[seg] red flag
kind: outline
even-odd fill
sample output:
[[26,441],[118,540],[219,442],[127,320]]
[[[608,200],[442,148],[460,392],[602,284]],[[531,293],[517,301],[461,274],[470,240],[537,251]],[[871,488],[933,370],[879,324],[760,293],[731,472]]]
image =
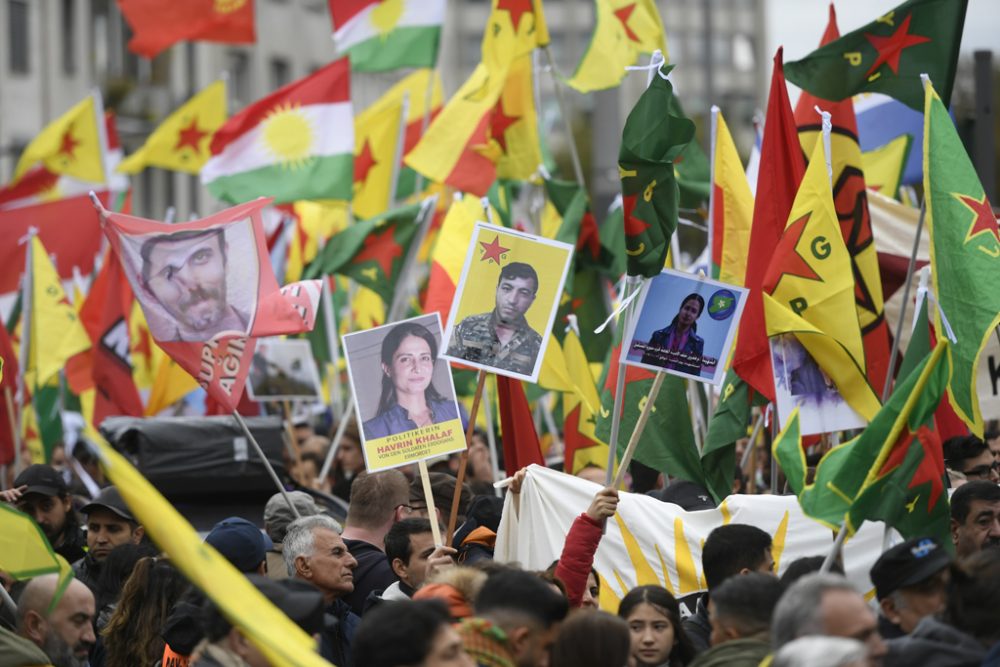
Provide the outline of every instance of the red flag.
[[13,410],[16,387],[16,380],[19,374],[18,362],[6,329],[0,322],[0,357],[3,361],[3,372],[0,381],[0,465],[7,465],[14,460],[14,431],[16,423],[16,414],[11,414],[7,407]]
[[254,0],[229,0],[225,3],[202,0],[118,0],[119,7],[134,34],[128,45],[129,50],[150,59],[175,43],[182,40],[233,43],[255,43]]
[[[848,97],[838,102],[822,100],[803,90],[795,108],[795,119],[805,153],[809,154],[821,131],[821,119],[815,107],[831,113],[832,131],[830,157],[833,173],[833,197],[844,241],[851,256],[852,269],[855,279],[855,301],[863,337],[867,376],[870,384],[878,391],[884,386],[890,351],[888,326],[884,314],[884,298],[871,222],[856,119],[852,98]],[[840,37],[834,7],[831,3],[829,10],[829,20],[820,47]]]
[[544,465],[541,449],[530,408],[521,381],[496,374],[497,387],[503,444],[505,469],[508,476],[512,476],[520,469],[533,463]]
[[750,291],[740,324],[733,364],[736,373],[755,390],[770,400],[774,401],[774,383],[764,317],[761,287],[773,252],[785,228],[805,167],[783,73],[782,51],[779,47],[775,57],[760,159],[760,165],[748,256],[745,285]]
[[95,426],[100,425],[106,417],[120,415],[142,417],[143,406],[133,379],[130,352],[130,340],[127,316],[132,300],[132,293],[124,277],[118,257],[113,253],[108,253],[105,264],[95,280],[81,313],[81,320],[93,344],[91,349],[92,375],[96,393],[93,421]]

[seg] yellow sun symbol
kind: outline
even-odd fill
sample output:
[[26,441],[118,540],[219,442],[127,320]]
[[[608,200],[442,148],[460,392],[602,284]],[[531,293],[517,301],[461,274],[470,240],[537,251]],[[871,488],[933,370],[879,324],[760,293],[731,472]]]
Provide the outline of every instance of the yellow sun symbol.
[[286,168],[297,169],[302,168],[312,161],[311,150],[315,143],[315,132],[309,119],[302,112],[298,104],[285,103],[277,106],[269,112],[263,123],[262,139],[266,150]]
[[246,0],[214,0],[213,5],[213,10],[217,13],[224,14],[228,14],[239,10],[246,4]]
[[403,13],[405,6],[405,0],[382,0],[372,11],[370,18],[371,24],[378,32],[381,38],[385,39],[391,31],[395,28]]

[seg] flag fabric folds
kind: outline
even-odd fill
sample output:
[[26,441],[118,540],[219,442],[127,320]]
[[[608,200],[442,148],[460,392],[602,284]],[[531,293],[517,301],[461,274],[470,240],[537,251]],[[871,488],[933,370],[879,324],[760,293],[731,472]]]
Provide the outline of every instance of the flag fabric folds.
[[507,475],[512,476],[520,469],[533,463],[544,466],[544,460],[532,415],[521,381],[500,375],[496,375],[497,393],[500,415],[501,431],[503,438],[504,462]]
[[628,275],[657,276],[664,266],[671,237],[677,226],[679,191],[674,172],[674,161],[694,137],[695,124],[682,115],[668,111],[674,88],[666,78],[673,66],[663,66],[656,73],[627,118],[624,128],[618,162],[622,189]]
[[141,147],[121,162],[117,171],[134,174],[149,166],[196,174],[200,171],[211,155],[209,148],[212,136],[226,122],[226,86],[222,79],[211,84],[196,94],[167,117],[149,136]]
[[717,108],[713,106],[713,123],[712,192],[709,207],[709,226],[712,272],[712,277],[724,282],[737,285],[744,284],[754,201],[744,170],[740,161],[734,141],[722,114]]
[[430,273],[426,292],[422,306],[425,313],[438,311],[443,321],[447,321],[462,270],[475,223],[485,217],[480,200],[469,194],[451,204],[439,230],[431,257]]
[[899,187],[902,183],[914,142],[909,135],[903,134],[884,145],[862,153],[862,163],[867,187],[892,198],[898,198]]
[[255,25],[254,2],[247,0],[235,0],[228,2],[206,2],[202,0],[172,0],[168,4],[158,0],[118,0],[118,6],[134,34],[128,45],[130,51],[150,59],[179,41],[205,41],[227,43],[255,43]]
[[923,102],[923,92],[920,80],[920,73],[929,74],[942,90],[945,100],[949,100],[954,79],[968,0],[908,0],[872,22],[825,45],[798,61],[786,63],[785,69],[788,80],[822,99],[837,101],[862,92],[877,92],[886,94],[914,109],[921,109]]
[[103,183],[106,177],[102,145],[106,141],[101,138],[103,118],[99,118],[99,103],[91,94],[44,128],[23,150],[14,171],[14,181],[20,179],[29,168],[40,162],[51,172],[94,183]]
[[230,203],[245,202],[259,196],[272,196],[277,204],[303,199],[350,199],[352,190],[354,138],[348,60],[341,59],[279,89],[230,118],[216,133],[211,142],[211,158],[201,171],[201,181],[215,197]]
[[[926,90],[924,134],[924,190],[927,224],[930,236],[933,289],[958,341],[948,348],[952,368],[949,383],[949,396],[952,407],[977,435],[982,436],[984,427],[977,394],[976,379],[979,358],[986,341],[1000,323],[1000,292],[986,276],[996,276],[1000,266],[1000,232],[990,203],[944,105],[929,83]],[[946,332],[938,313],[935,317],[935,328],[939,333]]]
[[404,120],[404,104],[388,105],[379,108],[370,108],[355,117],[354,178],[352,208],[355,215],[361,218],[369,218],[387,210],[392,200],[394,176],[398,173],[397,159],[401,135],[401,124]]
[[405,67],[417,67],[432,68],[436,66],[442,25],[445,19],[446,0],[398,0],[391,2],[376,0],[328,0],[334,30],[333,37],[338,54],[349,56],[353,70],[371,72],[392,70]]
[[529,54],[537,47],[546,47],[550,40],[541,0],[492,0],[492,7],[484,32],[481,50],[483,63],[493,72],[499,73],[520,57]]
[[667,51],[663,31],[663,23],[653,0],[594,0],[596,24],[590,43],[573,76],[566,82],[569,86],[582,93],[611,88],[619,85],[627,73],[626,67],[634,64],[641,53],[653,53],[658,48],[666,57]]
[[860,415],[870,420],[879,409],[880,402],[866,379],[864,347],[854,304],[854,278],[850,269],[850,255],[842,239],[828,179],[823,142],[818,140],[789,216],[788,224],[774,249],[763,283],[764,311],[768,336],[793,333],[813,359],[834,382],[846,402]]

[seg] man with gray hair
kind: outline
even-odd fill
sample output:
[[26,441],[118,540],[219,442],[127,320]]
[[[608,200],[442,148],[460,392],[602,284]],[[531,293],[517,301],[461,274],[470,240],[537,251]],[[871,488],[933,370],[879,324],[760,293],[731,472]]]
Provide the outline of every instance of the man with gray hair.
[[855,639],[865,644],[868,652],[868,664],[875,666],[881,665],[887,649],[877,629],[876,616],[863,597],[845,578],[838,575],[819,573],[805,576],[794,583],[783,595],[776,606],[771,626],[772,648],[777,651],[790,642],[803,636],[814,635]]
[[289,524],[283,543],[283,556],[289,575],[312,583],[323,594],[327,613],[339,620],[336,627],[321,634],[320,654],[339,667],[353,667],[350,645],[355,631],[360,621],[359,617],[352,613],[343,598],[354,590],[354,573],[357,563],[339,534],[340,527],[335,520],[325,515],[315,515],[298,519]]
[[770,667],[863,667],[868,664],[866,646],[859,641],[840,637],[807,636],[788,642],[775,656]]
[[53,608],[49,610],[59,584],[59,576],[54,573],[33,578],[26,586],[19,599],[17,609],[17,634],[33,643],[46,654],[54,667],[87,667],[89,653],[96,640],[93,628],[95,613],[95,599],[89,588],[78,580],[72,579]]

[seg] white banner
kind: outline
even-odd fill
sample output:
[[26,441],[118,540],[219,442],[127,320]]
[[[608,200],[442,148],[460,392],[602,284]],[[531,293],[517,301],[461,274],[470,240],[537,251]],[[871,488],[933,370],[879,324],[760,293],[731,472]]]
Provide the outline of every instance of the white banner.
[[980,409],[985,420],[1000,419],[1000,338],[995,330],[990,335],[981,354],[977,378],[977,388],[980,401]]
[[[776,574],[782,574],[790,562],[805,556],[826,556],[835,537],[827,528],[803,515],[795,496],[747,495],[730,496],[716,509],[688,513],[677,506],[643,495],[622,492],[617,514],[608,521],[605,535],[596,554],[594,566],[601,578],[600,607],[614,614],[623,595],[634,586],[649,584],[664,586],[692,608],[694,595],[706,589],[701,566],[701,547],[711,530],[726,523],[744,523],[759,527],[772,535]],[[576,516],[585,511],[599,488],[598,484],[532,464],[521,491],[518,512],[514,512],[512,495],[508,493],[495,547],[495,560],[517,562],[527,569],[543,570],[560,557],[565,536]],[[874,593],[867,573],[882,551],[883,523],[865,523],[855,537],[845,544],[844,561],[849,579],[869,598]]]

